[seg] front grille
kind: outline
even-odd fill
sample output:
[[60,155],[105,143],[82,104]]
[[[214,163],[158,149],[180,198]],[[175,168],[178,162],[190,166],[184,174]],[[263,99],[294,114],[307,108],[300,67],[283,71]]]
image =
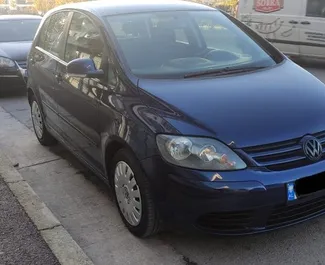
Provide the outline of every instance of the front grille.
[[[313,162],[307,159],[302,149],[300,142],[302,138],[297,138],[286,141],[259,146],[244,148],[243,150],[249,157],[255,161],[257,165],[261,167],[265,167],[270,170],[278,171],[283,170],[304,166]],[[321,141],[323,148],[323,155],[322,159],[324,159],[325,145],[325,131],[318,133],[312,135],[317,138]]]
[[243,231],[252,226],[253,216],[253,211],[244,211],[240,212],[232,212],[212,213],[206,214],[198,218],[197,222],[197,226],[202,229],[211,230],[222,232],[232,233],[236,232]]
[[325,197],[321,197],[315,199],[288,206],[284,205],[275,207],[269,217],[267,224],[267,229],[270,229],[287,225],[301,221],[310,218],[315,217],[321,214],[325,213]]
[[287,205],[285,204],[263,209],[259,208],[251,211],[231,212],[209,213],[199,217],[196,223],[197,228],[208,232],[231,235],[238,234],[247,234],[263,232],[291,225],[325,214],[325,196],[305,201],[301,201],[291,205]]
[[21,61],[16,63],[20,66],[18,67],[21,67],[23,69],[27,69],[27,62],[25,61]]

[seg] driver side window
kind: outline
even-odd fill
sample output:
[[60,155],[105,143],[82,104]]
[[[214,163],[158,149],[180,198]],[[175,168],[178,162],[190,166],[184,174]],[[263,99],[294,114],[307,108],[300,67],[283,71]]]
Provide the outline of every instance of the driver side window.
[[104,45],[100,33],[96,28],[96,27],[88,17],[83,14],[79,13],[74,13],[69,30],[67,41],[67,44],[65,52],[64,61],[69,62],[78,58],[89,58],[93,59],[97,69],[103,69],[103,57]]
[[[64,57],[64,61],[68,63],[75,59],[89,58],[93,60],[97,69],[101,69],[105,72],[107,72],[108,59],[106,54],[104,51],[104,44],[99,31],[91,20],[85,15],[81,13],[74,13],[71,22],[67,39]],[[101,91],[107,80],[105,78],[101,80],[94,78],[87,78],[69,77],[68,81],[72,86],[88,96],[92,98],[99,98]]]

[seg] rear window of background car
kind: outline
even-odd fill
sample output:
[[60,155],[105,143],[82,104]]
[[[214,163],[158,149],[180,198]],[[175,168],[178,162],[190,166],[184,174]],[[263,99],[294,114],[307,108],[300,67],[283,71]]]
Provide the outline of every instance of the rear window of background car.
[[39,19],[25,19],[17,20],[19,19],[15,20],[1,20],[0,23],[0,42],[13,42],[28,41],[32,41],[34,38],[36,32],[41,20]]

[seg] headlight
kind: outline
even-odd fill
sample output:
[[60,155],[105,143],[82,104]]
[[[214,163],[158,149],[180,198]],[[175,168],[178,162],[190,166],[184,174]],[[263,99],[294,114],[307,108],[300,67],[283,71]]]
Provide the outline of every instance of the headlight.
[[12,60],[8,58],[2,57],[0,57],[0,67],[11,68],[16,66],[15,62]]
[[216,140],[208,138],[192,137],[165,135],[158,135],[156,139],[159,150],[164,159],[170,163],[179,166],[201,170],[239,170],[247,167],[245,163],[237,154],[224,144]]

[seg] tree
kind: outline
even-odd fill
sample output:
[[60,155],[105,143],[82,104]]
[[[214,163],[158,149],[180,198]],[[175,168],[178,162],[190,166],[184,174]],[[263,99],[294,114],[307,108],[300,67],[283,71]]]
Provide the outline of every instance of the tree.
[[225,1],[227,5],[232,6],[236,6],[239,1],[237,0],[227,0]]
[[239,1],[240,0],[213,0],[211,1],[210,1],[209,5],[213,7],[219,8],[233,15],[235,15],[236,6],[238,5]]
[[223,6],[231,7],[235,7],[238,4],[239,0],[193,0],[191,1],[207,5],[214,7]]
[[[82,2],[86,0],[34,0],[34,5],[37,11],[44,13],[53,8],[56,6],[63,5],[69,3],[78,2]],[[0,1],[4,1],[5,0],[0,0]]]
[[9,6],[10,10],[17,10],[17,4],[16,0],[10,0],[9,2]]
[[55,0],[55,4],[56,6],[61,5],[63,5],[69,3],[79,2],[83,2],[85,0]]
[[44,13],[53,8],[54,8],[55,4],[54,0],[34,0],[34,5],[37,11],[40,12]]

